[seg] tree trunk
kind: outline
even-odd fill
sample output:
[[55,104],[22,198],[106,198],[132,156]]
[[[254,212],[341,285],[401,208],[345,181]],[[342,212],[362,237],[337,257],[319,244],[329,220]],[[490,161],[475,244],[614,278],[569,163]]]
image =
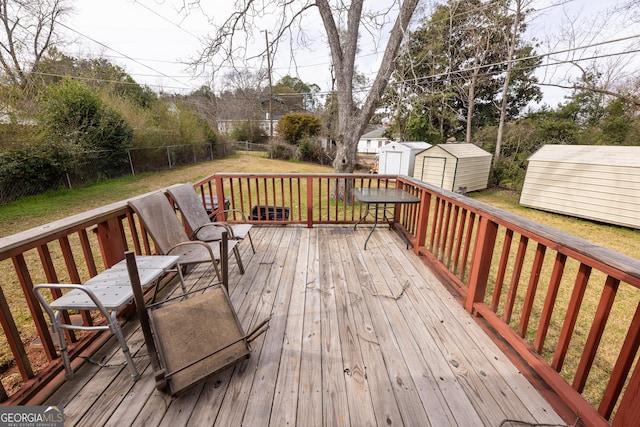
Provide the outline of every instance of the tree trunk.
[[516,37],[519,31],[519,25],[521,18],[521,14],[522,0],[516,0],[516,8],[513,27],[509,40],[509,43],[507,55],[507,68],[503,88],[503,94],[501,102],[499,123],[498,127],[496,145],[493,160],[494,165],[497,164],[500,154],[506,119],[506,114],[508,99],[508,90],[510,83],[513,66],[513,62],[516,44]]
[[479,67],[475,67],[473,75],[469,84],[468,95],[468,99],[467,120],[465,142],[470,144],[472,141],[472,120],[474,112],[475,100],[475,87],[479,71]]
[[395,67],[395,62],[405,33],[419,0],[404,0],[400,6],[400,10],[392,30],[377,74],[366,99],[360,108],[356,107],[353,100],[353,80],[359,28],[362,17],[363,0],[353,1],[349,7],[346,32],[342,30],[336,23],[328,0],[317,0],[316,4],[322,18],[331,52],[333,64],[336,71],[336,79],[338,106],[338,124],[339,134],[337,140],[337,151],[333,166],[336,173],[352,173],[356,166],[356,154],[358,140],[366,128],[387,86],[390,77]]

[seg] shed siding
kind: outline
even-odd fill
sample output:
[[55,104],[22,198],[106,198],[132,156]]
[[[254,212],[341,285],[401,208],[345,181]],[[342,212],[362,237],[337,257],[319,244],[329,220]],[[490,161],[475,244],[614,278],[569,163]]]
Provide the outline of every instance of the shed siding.
[[483,156],[485,157],[465,158],[459,159],[456,177],[455,189],[462,187],[466,187],[468,191],[474,191],[487,188],[489,175],[491,164],[491,156]]
[[417,154],[415,164],[413,177],[423,181],[454,192],[461,187],[466,187],[467,192],[487,188],[492,155],[473,144],[459,143],[451,144],[443,144],[434,146]]
[[[589,152],[587,147],[575,147],[577,154],[573,161],[565,152],[559,154],[563,146],[545,146],[539,156],[534,155],[530,158],[519,204],[534,208],[598,221],[636,228],[640,227],[640,166],[633,166],[633,157],[640,158],[640,147],[635,147],[635,156],[630,151],[617,149],[626,149],[631,147],[596,147],[597,155]],[[613,164],[612,159],[624,152],[624,158],[620,166]],[[612,154],[607,155],[605,148],[612,148]],[[602,165],[597,163],[597,156],[601,158]],[[558,153],[554,157],[554,149]],[[546,147],[554,148],[543,150]]]
[[416,154],[430,147],[430,144],[423,142],[393,142],[379,149],[379,174],[402,175],[413,176],[415,158]]

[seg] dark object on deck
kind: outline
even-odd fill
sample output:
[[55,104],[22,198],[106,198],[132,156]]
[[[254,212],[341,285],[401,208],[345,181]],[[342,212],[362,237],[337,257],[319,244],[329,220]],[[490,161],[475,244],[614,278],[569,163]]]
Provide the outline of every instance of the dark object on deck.
[[264,221],[269,220],[284,221],[289,219],[290,209],[286,207],[274,206],[253,206],[251,213],[251,219]]
[[[209,215],[211,215],[218,210],[218,203],[217,196],[210,197],[209,195],[204,195],[204,203],[206,210]],[[230,206],[230,201],[227,197],[224,200],[224,210],[229,210]],[[212,198],[213,200],[213,208],[212,205]]]

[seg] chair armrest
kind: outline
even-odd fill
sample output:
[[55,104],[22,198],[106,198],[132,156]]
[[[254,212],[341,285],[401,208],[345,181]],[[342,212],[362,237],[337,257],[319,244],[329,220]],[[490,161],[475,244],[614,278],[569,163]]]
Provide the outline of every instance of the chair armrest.
[[167,255],[169,255],[173,250],[183,246],[187,246],[198,245],[204,246],[207,250],[208,251],[212,261],[212,263],[216,263],[216,259],[212,249],[209,244],[205,243],[206,242],[199,241],[195,240],[197,241],[182,242],[172,247],[167,251]]
[[242,217],[242,221],[246,223],[246,218],[245,214],[242,210],[236,209],[227,209],[229,210],[224,210],[216,212],[217,213],[212,216],[212,221],[215,221],[217,216],[221,214],[226,213],[232,212],[237,213]]
[[212,222],[203,225],[199,227],[191,233],[190,238],[192,239],[196,237],[199,231],[205,228],[213,226],[219,227],[223,227],[228,234],[230,239],[235,238],[234,233],[233,235],[233,230],[229,224],[225,222]]

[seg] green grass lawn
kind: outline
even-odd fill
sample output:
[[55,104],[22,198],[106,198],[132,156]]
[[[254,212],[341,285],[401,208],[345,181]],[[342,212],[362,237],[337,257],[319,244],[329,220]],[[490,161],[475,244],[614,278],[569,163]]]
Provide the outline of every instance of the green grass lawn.
[[559,230],[634,258],[640,259],[640,231],[624,227],[596,222],[537,210],[519,205],[519,195],[511,191],[500,189],[492,189],[469,193],[469,197],[482,202]]
[[270,159],[252,154],[240,153],[223,159],[210,161],[187,167],[183,167],[172,170],[128,176],[99,183],[86,187],[71,189],[64,189],[26,198],[0,206],[0,237],[9,235],[75,214],[178,183],[199,181],[218,172],[242,173],[327,173],[332,171],[331,166],[323,166],[306,163]]

